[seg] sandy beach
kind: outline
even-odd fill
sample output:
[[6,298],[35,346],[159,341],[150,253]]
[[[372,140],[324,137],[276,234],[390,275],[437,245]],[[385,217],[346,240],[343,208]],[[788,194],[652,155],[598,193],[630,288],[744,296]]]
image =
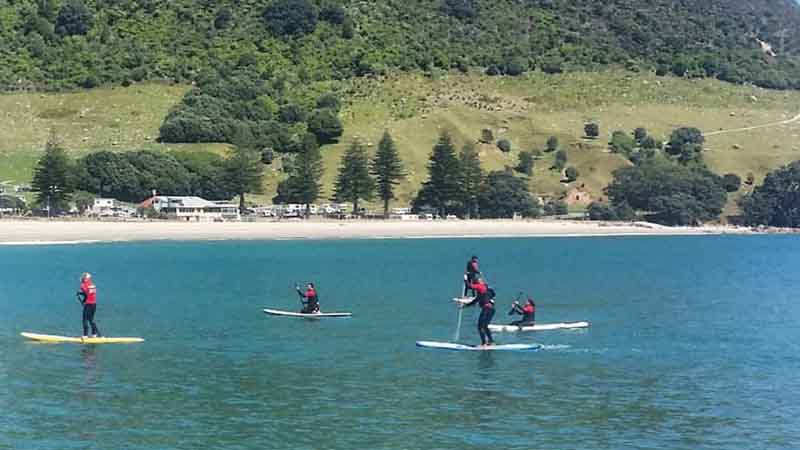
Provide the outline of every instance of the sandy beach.
[[660,235],[749,234],[751,229],[720,226],[688,227],[668,227],[647,223],[614,223],[534,220],[530,221],[497,220],[469,221],[426,221],[412,222],[390,221],[309,221],[200,223],[156,221],[147,222],[56,221],[38,220],[0,220],[0,245],[67,244],[101,242],[166,240],[258,240],[281,239],[337,239],[426,238],[465,237],[470,238],[493,237],[601,236]]

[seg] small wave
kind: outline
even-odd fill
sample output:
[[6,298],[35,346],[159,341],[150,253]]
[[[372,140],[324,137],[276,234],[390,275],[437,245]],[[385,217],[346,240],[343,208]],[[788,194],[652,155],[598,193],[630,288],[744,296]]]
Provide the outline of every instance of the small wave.
[[543,345],[539,348],[542,350],[566,350],[572,348],[572,346],[571,345],[561,344],[553,344],[551,345]]
[[93,244],[103,242],[102,240],[72,240],[70,241],[18,241],[0,242],[0,246],[22,246],[55,245],[70,245],[89,244]]

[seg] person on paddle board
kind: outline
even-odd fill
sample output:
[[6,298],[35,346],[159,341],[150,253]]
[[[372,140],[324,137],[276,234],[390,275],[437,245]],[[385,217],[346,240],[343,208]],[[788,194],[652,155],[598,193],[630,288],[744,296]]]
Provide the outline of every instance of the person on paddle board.
[[483,279],[478,278],[468,286],[476,293],[475,298],[467,304],[461,303],[459,307],[469,307],[478,304],[481,309],[477,326],[481,341],[481,345],[494,345],[493,337],[489,329],[489,325],[495,313],[494,302],[494,290],[490,288]]
[[[480,275],[479,265],[477,256],[473,256],[467,261],[464,277],[464,291],[463,296],[466,297],[470,288],[471,284],[475,282]],[[477,295],[473,288],[472,291],[473,296]]]
[[94,319],[96,310],[97,290],[90,273],[83,273],[81,277],[81,283],[77,293],[78,299],[83,306],[82,318],[83,334],[83,339],[88,337],[89,326],[91,326],[92,337],[99,337],[100,333]]
[[530,326],[534,325],[535,319],[535,314],[536,306],[534,300],[529,296],[526,303],[522,305],[516,300],[513,302],[511,310],[509,311],[509,315],[513,315],[518,314],[522,316],[522,318],[511,322],[510,325],[519,326]]
[[302,300],[304,307],[300,312],[306,314],[314,314],[320,312],[318,297],[315,287],[313,283],[309,282],[306,287],[305,292],[301,291],[300,287],[296,285],[296,289]]

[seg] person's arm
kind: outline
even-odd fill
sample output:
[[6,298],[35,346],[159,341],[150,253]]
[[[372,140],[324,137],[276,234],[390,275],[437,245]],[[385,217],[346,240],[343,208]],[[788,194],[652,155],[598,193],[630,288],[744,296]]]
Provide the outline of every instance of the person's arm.
[[301,290],[299,286],[296,286],[296,290],[301,299],[301,300],[304,304],[307,300],[306,296],[305,295]]
[[85,303],[87,296],[83,289],[79,289],[76,294],[77,297],[80,303],[83,304]]

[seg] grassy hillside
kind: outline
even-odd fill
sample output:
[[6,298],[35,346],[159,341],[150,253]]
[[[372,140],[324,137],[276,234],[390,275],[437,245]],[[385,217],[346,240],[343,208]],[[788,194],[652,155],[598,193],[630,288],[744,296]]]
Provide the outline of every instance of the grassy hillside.
[[[600,197],[613,169],[628,163],[618,155],[607,153],[607,139],[615,129],[630,131],[642,125],[656,136],[665,138],[672,129],[681,126],[696,126],[705,131],[739,128],[784,120],[800,113],[800,93],[792,91],[773,91],[733,85],[712,80],[689,80],[624,72],[576,73],[553,76],[533,74],[522,77],[488,77],[481,75],[443,74],[435,78],[407,74],[382,79],[328,82],[324,85],[351,98],[341,113],[346,129],[341,143],[322,148],[326,164],[326,195],[330,195],[332,182],[343,150],[355,136],[375,148],[384,128],[393,133],[409,172],[409,179],[400,186],[400,200],[406,203],[426,176],[427,157],[441,129],[450,130],[458,144],[477,141],[482,128],[492,128],[496,139],[505,138],[512,142],[512,153],[504,154],[493,145],[479,146],[485,167],[492,170],[516,165],[519,150],[543,149],[547,137],[556,135],[569,156],[568,165],[576,165],[582,174],[574,185],[584,184],[588,194]],[[127,88],[101,89],[65,94],[17,94],[0,96],[0,107],[6,118],[0,125],[0,180],[26,181],[51,128],[58,132],[68,149],[76,155],[97,149],[206,149],[221,152],[226,146],[214,144],[159,144],[154,141],[162,116],[179,101],[187,87],[151,84]],[[800,121],[787,125],[707,137],[705,159],[719,173],[735,172],[744,178],[751,171],[759,178],[776,166],[800,158]],[[559,173],[549,170],[554,155],[546,153],[537,163],[530,187],[540,194],[557,194],[573,187],[561,184]],[[602,138],[595,140],[582,139],[584,121],[598,120]],[[261,199],[270,198],[281,175],[273,166],[267,170],[266,193]]]

